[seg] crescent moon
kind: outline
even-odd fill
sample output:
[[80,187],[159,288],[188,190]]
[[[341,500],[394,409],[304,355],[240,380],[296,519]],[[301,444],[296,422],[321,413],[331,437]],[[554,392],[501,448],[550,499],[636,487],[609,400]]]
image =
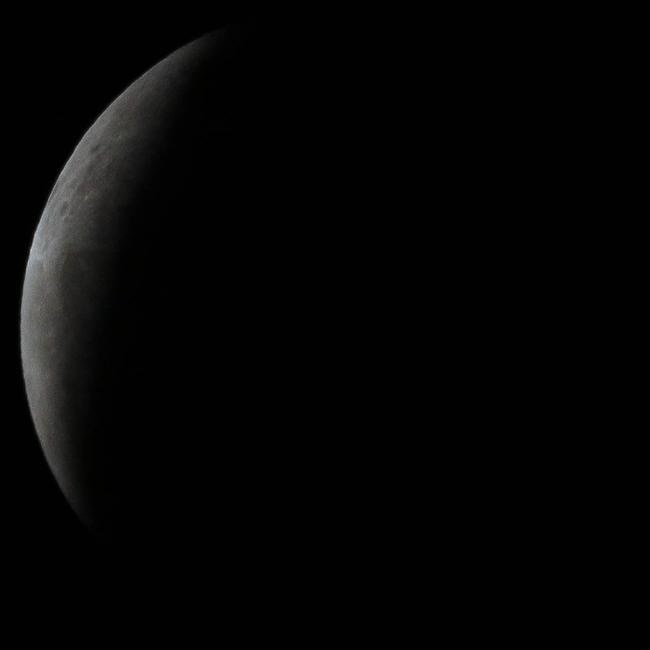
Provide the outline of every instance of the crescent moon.
[[232,287],[249,273],[255,239],[236,218],[247,195],[251,138],[232,135],[250,116],[255,97],[250,89],[258,69],[240,32],[225,30],[203,37],[168,56],[128,87],[100,116],[79,142],[56,182],[36,230],[27,265],[21,309],[21,351],[29,407],[46,459],[63,493],[79,517],[102,538],[160,535],[161,531],[200,526],[215,491],[226,490],[224,476],[243,463],[228,440],[234,420],[225,414],[235,408],[235,388],[246,381],[244,346],[234,342],[251,328],[251,319],[242,316],[253,294],[245,291],[239,297]]

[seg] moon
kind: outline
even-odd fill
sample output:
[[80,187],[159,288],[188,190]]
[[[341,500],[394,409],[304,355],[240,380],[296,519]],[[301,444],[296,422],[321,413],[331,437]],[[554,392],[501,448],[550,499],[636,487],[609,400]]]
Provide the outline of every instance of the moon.
[[146,72],[109,105],[81,139],[56,181],[38,224],[27,263],[21,309],[21,349],[28,404],[45,457],[67,501],[97,540],[115,547],[188,556],[211,557],[216,546],[248,567],[280,553],[294,563],[317,541],[324,545],[334,513],[350,512],[347,472],[363,449],[355,433],[361,419],[348,415],[360,385],[362,327],[355,313],[369,287],[351,254],[367,247],[367,225],[357,217],[368,195],[363,185],[355,192],[353,183],[364,160],[343,107],[352,100],[352,83],[341,84],[347,66],[334,67],[324,47],[328,39],[310,39],[309,32],[236,26],[213,32],[179,49]]
[[280,217],[268,209],[286,189],[287,138],[279,138],[290,111],[273,109],[279,86],[268,51],[261,55],[264,40],[242,29],[227,29],[202,37],[165,58],[128,87],[100,116],[79,142],[56,182],[36,230],[27,265],[21,309],[21,350],[29,408],[47,461],[63,493],[76,513],[100,539],[125,541],[201,539],[216,528],[236,545],[246,522],[262,521],[270,504],[269,485],[281,486],[282,476],[269,460],[282,454],[281,438],[270,436],[285,403],[283,369],[291,364],[287,343],[299,317],[287,317],[289,276],[285,271],[289,252],[285,245],[290,202],[285,198]]

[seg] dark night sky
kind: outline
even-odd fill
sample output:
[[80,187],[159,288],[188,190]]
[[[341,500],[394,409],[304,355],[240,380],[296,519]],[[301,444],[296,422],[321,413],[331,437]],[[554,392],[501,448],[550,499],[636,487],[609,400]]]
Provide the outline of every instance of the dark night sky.
[[[357,484],[341,482],[328,525],[338,534],[341,563],[318,583],[296,562],[292,600],[282,600],[284,564],[266,587],[235,575],[225,582],[222,569],[230,560],[214,549],[215,572],[206,572],[200,561],[156,556],[156,565],[142,567],[102,553],[70,510],[51,476],[31,422],[21,371],[19,321],[22,284],[32,236],[53,185],[81,136],[113,99],[136,78],[176,48],[209,31],[252,14],[251,10],[198,9],[185,1],[136,13],[133,3],[88,4],[82,10],[28,6],[3,16],[1,101],[3,218],[0,239],[0,374],[3,386],[0,410],[0,595],[10,600],[0,613],[0,628],[16,611],[28,617],[20,632],[41,627],[52,641],[65,643],[86,624],[85,647],[100,647],[112,631],[118,637],[112,647],[147,645],[153,630],[173,647],[194,647],[193,623],[177,638],[167,636],[167,624],[182,609],[220,636],[224,625],[237,626],[237,640],[285,624],[290,629],[321,616],[310,630],[320,638],[335,618],[362,621],[364,640],[369,630],[382,631],[395,599],[416,601],[399,633],[401,645],[414,613],[438,607],[419,595],[438,588],[438,567],[452,572],[455,588],[476,597],[460,566],[483,560],[502,571],[483,539],[491,536],[506,552],[519,543],[521,504],[506,513],[518,529],[505,546],[493,516],[492,479],[508,456],[485,429],[507,417],[521,423],[548,407],[511,404],[530,387],[519,367],[538,367],[526,347],[540,337],[511,332],[521,322],[521,295],[531,294],[526,265],[509,257],[514,227],[518,255],[528,255],[529,241],[538,241],[539,221],[527,226],[531,202],[541,215],[549,188],[547,160],[539,152],[563,153],[554,131],[568,101],[544,100],[548,54],[555,46],[536,13],[511,31],[511,19],[463,5],[452,16],[390,18],[371,26],[365,14],[353,29],[347,14],[336,14],[319,32],[326,46],[320,69],[328,78],[320,115],[331,125],[319,142],[334,155],[319,162],[326,171],[316,182],[320,195],[306,199],[308,209],[321,197],[330,239],[311,231],[322,258],[337,264],[329,313],[340,319],[342,361],[335,380],[351,398],[348,412],[330,410],[348,425],[328,457],[313,453],[330,478],[346,464]],[[436,538],[420,560],[409,526],[428,528],[432,518]],[[120,608],[144,630],[139,637],[121,635],[114,629]],[[503,582],[501,575],[484,582],[478,601],[493,600],[492,586]],[[485,501],[486,525],[472,514],[478,492]],[[506,468],[503,485],[526,498],[518,476],[512,481]],[[393,589],[391,572],[409,577],[416,583]],[[555,53],[568,86],[574,84],[574,71]],[[500,357],[515,341],[515,371]],[[447,493],[472,492],[460,509]],[[499,221],[504,203],[516,218]],[[364,620],[359,613],[365,604],[375,614]],[[477,626],[461,607],[463,625]],[[294,24],[311,40],[302,17]],[[422,566],[431,564],[436,574],[430,580]],[[463,521],[478,522],[466,536]],[[304,249],[303,261],[308,266],[313,249]],[[529,468],[519,451],[516,467]],[[529,607],[518,586],[512,593]],[[503,391],[498,372],[509,374]],[[453,514],[439,518],[439,505]],[[530,154],[543,160],[528,166]],[[464,416],[472,426],[461,432]],[[502,270],[492,276],[496,258]],[[461,548],[445,551],[459,539]],[[329,581],[332,597],[321,586]],[[467,463],[472,448],[477,461]]]

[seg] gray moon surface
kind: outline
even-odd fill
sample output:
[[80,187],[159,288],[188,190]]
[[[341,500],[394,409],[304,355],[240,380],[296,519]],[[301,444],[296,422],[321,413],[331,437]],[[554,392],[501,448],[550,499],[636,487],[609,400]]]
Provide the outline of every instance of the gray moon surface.
[[[240,338],[256,323],[255,315],[243,316],[252,295],[242,288],[251,269],[256,236],[247,232],[253,222],[240,223],[245,203],[247,215],[259,211],[250,203],[247,178],[256,173],[248,158],[255,139],[255,128],[244,124],[252,108],[264,98],[250,93],[251,83],[264,95],[264,88],[241,34],[225,30],[208,35],[171,54],[130,85],[100,116],[79,142],[56,182],[35,233],[26,270],[21,313],[21,350],[29,407],[45,455],[58,484],[74,510],[93,531],[106,538],[146,535],[181,527],[213,517],[214,493],[228,489],[218,459],[228,457],[229,472],[239,462],[225,432],[241,426],[225,405],[218,414],[216,402],[233,403],[227,387],[247,382],[244,371],[253,341],[244,345]],[[260,242],[264,237],[264,225],[255,229]]]
[[[354,395],[355,367],[343,359],[354,307],[366,290],[352,279],[357,272],[347,257],[367,231],[353,232],[346,208],[358,214],[363,194],[350,199],[357,158],[340,156],[344,98],[333,93],[334,75],[317,73],[316,56],[296,55],[296,41],[248,29],[226,28],[183,46],[132,83],[98,118],[78,144],[56,182],[36,230],[27,265],[21,311],[21,351],[29,407],[47,462],[71,507],[99,539],[118,544],[211,551],[213,543],[247,557],[280,548],[293,555],[309,536],[324,537],[315,515],[332,495],[333,467],[352,454],[347,427],[358,426],[340,412]],[[302,33],[299,47],[306,53],[309,39]]]
[[96,441],[87,440],[94,435],[91,419],[107,417],[101,410],[90,413],[97,406],[90,391],[97,390],[97,347],[116,345],[96,326],[105,314],[107,304],[112,301],[111,271],[122,252],[123,237],[130,225],[124,221],[133,218],[133,204],[142,192],[143,177],[152,161],[161,155],[177,117],[178,108],[197,69],[210,58],[219,37],[209,36],[181,49],[157,65],[136,81],[106,109],[81,140],[60,175],[49,197],[31,247],[24,284],[21,319],[21,341],[24,375],[31,413],[46,458],[64,494],[77,513],[89,524],[101,527],[101,521],[95,521],[105,506],[95,501],[106,498],[93,483],[107,479],[99,475],[106,471],[97,458]]

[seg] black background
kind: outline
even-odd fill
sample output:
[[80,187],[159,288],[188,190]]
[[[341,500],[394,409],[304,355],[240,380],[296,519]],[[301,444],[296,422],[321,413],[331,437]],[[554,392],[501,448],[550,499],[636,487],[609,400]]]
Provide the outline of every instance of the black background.
[[[0,375],[3,381],[0,433],[0,589],[8,604],[2,615],[10,620],[14,611],[28,614],[22,633],[41,627],[55,642],[65,642],[88,623],[90,645],[98,645],[112,634],[117,613],[126,607],[147,633],[165,634],[173,615],[183,603],[216,634],[235,619],[229,611],[240,607],[251,615],[238,625],[238,636],[271,630],[242,594],[224,593],[220,576],[196,571],[186,580],[172,575],[165,564],[144,574],[101,551],[69,508],[49,472],[30,419],[20,365],[19,324],[21,289],[31,238],[53,184],[80,137],[114,97],[154,63],[182,44],[239,16],[237,12],[216,9],[195,11],[177,6],[137,15],[131,7],[114,5],[78,10],[23,8],[17,16],[3,16],[2,61],[2,97],[3,225],[0,237],[0,294],[1,298]],[[425,555],[450,566],[457,589],[464,592],[475,576],[458,580],[456,574],[491,551],[484,536],[502,540],[488,504],[488,521],[466,537],[461,523],[451,535],[436,507],[441,504],[455,513],[449,518],[478,520],[464,508],[454,508],[459,491],[471,491],[468,501],[476,506],[475,493],[483,494],[493,477],[465,480],[468,437],[463,431],[455,470],[446,449],[437,449],[435,458],[414,443],[400,471],[395,438],[415,430],[430,438],[426,427],[409,419],[409,403],[421,400],[433,410],[451,408],[451,421],[476,410],[485,419],[462,378],[476,363],[471,350],[485,344],[485,323],[500,311],[491,303],[468,317],[456,303],[468,300],[466,291],[457,291],[459,273],[473,276],[462,284],[476,288],[474,277],[484,277],[494,260],[481,257],[467,265],[466,258],[485,248],[491,209],[500,209],[464,164],[475,164],[474,151],[480,150],[480,174],[493,163],[493,147],[478,147],[472,136],[490,134],[521,104],[519,67],[512,77],[512,95],[501,91],[490,64],[495,31],[471,47],[456,34],[465,34],[466,20],[455,33],[443,19],[425,26],[439,43],[435,67],[420,75],[403,49],[397,80],[390,76],[398,38],[418,43],[411,22],[389,20],[389,29],[378,36],[382,49],[370,51],[368,71],[381,70],[382,80],[374,108],[384,156],[367,155],[385,163],[386,151],[398,147],[387,139],[409,140],[416,111],[405,93],[409,72],[415,77],[416,95],[433,94],[435,107],[428,116],[434,142],[425,143],[425,127],[420,124],[412,142],[414,166],[403,156],[392,156],[390,161],[410,174],[406,183],[392,167],[371,186],[375,203],[385,212],[396,206],[394,221],[415,215],[428,220],[425,203],[416,202],[411,186],[421,182],[435,201],[434,236],[412,227],[415,220],[404,219],[412,229],[400,242],[395,228],[378,235],[376,248],[389,277],[400,267],[399,299],[386,306],[389,282],[381,278],[384,322],[380,362],[388,368],[388,353],[416,359],[417,370],[391,373],[390,380],[407,386],[410,394],[378,464],[384,484],[401,482],[400,512],[423,488],[411,484],[439,473],[432,519],[439,538],[464,547],[440,554],[433,544]],[[383,542],[385,553],[374,563],[375,574],[385,581],[389,562],[397,565],[413,552],[404,516],[390,521],[384,511],[385,527],[374,538]],[[406,306],[409,286],[414,287],[416,309],[435,309],[437,328],[424,338],[434,351],[435,362],[427,363],[420,341],[408,348],[415,336]],[[340,584],[333,604],[320,609],[325,622],[311,629],[319,636],[333,618],[341,618],[341,600],[353,602],[346,615],[357,620],[368,592],[347,581]],[[478,230],[457,203],[468,197],[482,204]],[[421,292],[416,291],[424,273],[418,261],[437,258],[433,281]],[[436,414],[435,443],[440,447],[459,427],[446,428],[443,418]],[[278,618],[296,629],[306,618],[294,608],[283,608]],[[473,468],[485,465],[493,439],[480,428],[482,445]],[[395,590],[391,595],[397,599],[437,586],[432,578],[411,591]],[[481,365],[480,390],[493,381],[491,362]],[[276,614],[277,594],[261,595],[262,609]],[[521,62],[522,48],[507,42],[504,58]],[[171,645],[193,646],[192,624]],[[497,195],[509,193],[512,183],[499,178],[490,191]],[[428,527],[431,503],[414,517]],[[480,595],[480,608],[493,596],[491,588],[501,577],[487,583],[487,599]],[[435,366],[446,353],[454,359],[441,372]],[[465,249],[468,232],[477,240],[469,255]],[[402,537],[403,547],[395,560],[394,537]],[[421,374],[436,376],[438,384],[420,382]],[[455,239],[445,229],[449,223],[459,224]],[[379,426],[372,428],[374,449],[380,440]],[[378,408],[375,420],[394,425]],[[544,117],[529,121],[535,127],[549,124]],[[511,95],[498,121],[493,114]],[[422,463],[420,476],[412,469],[415,457]],[[373,210],[375,232],[383,226]],[[414,577],[425,571],[418,558]],[[53,624],[43,622],[47,612],[53,613]],[[372,630],[381,630],[383,621],[373,621]],[[388,351],[389,335],[398,342]],[[518,153],[509,162],[519,165]],[[537,102],[538,89],[529,95]],[[525,39],[526,28],[516,30]]]

